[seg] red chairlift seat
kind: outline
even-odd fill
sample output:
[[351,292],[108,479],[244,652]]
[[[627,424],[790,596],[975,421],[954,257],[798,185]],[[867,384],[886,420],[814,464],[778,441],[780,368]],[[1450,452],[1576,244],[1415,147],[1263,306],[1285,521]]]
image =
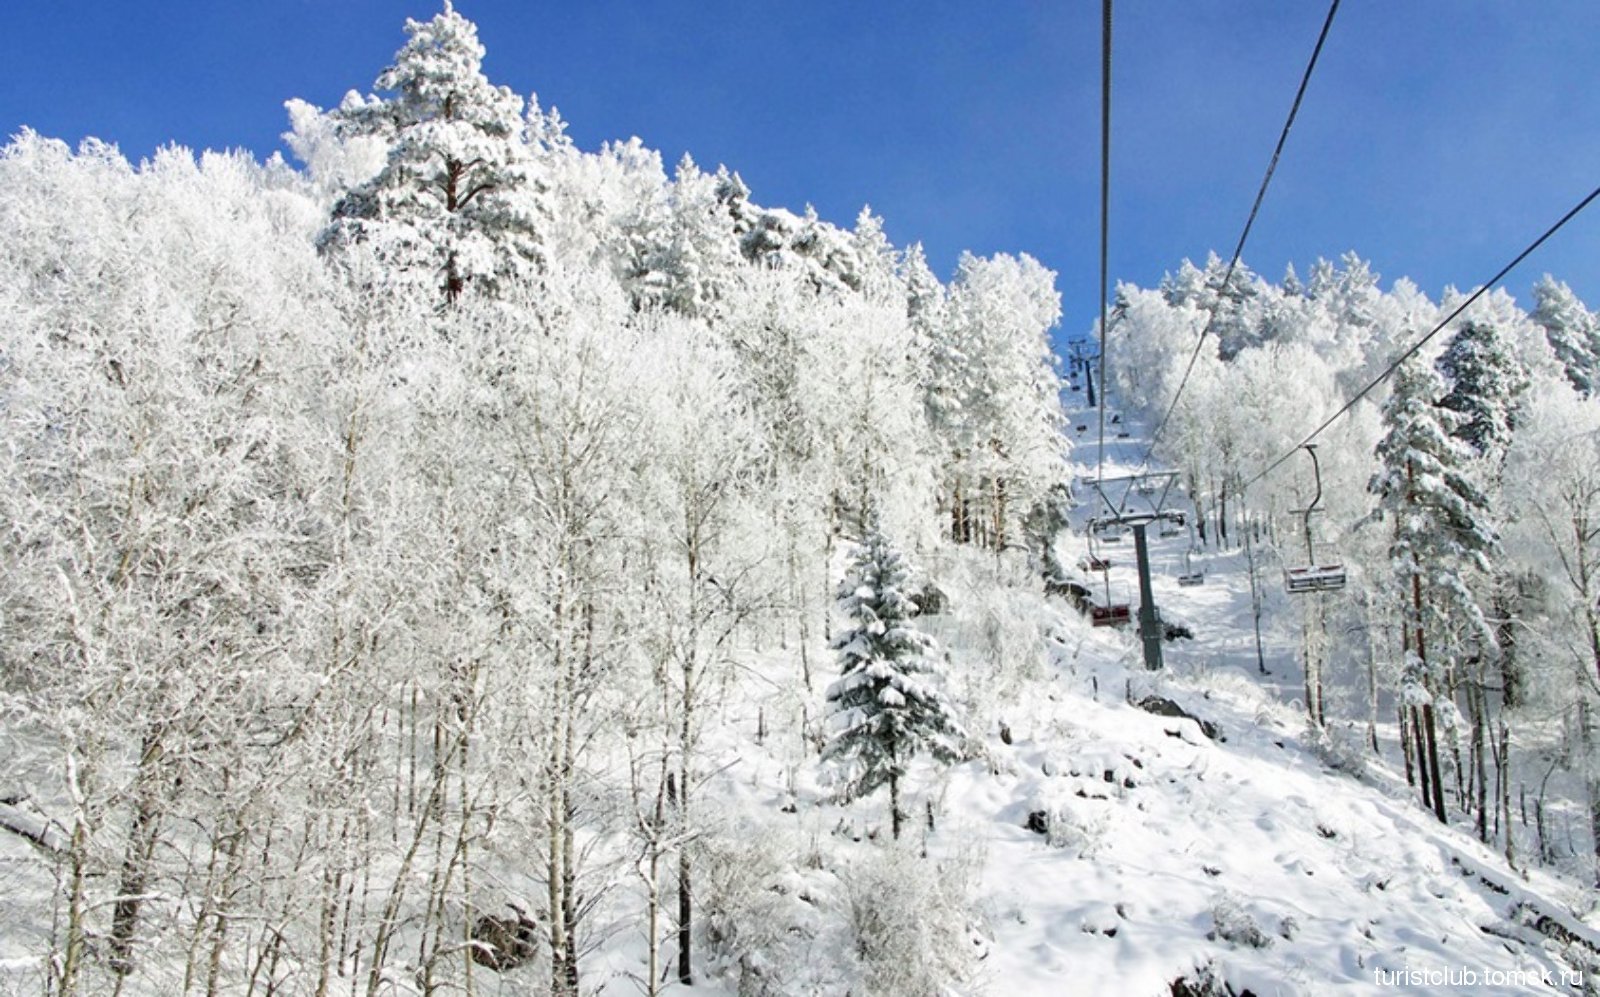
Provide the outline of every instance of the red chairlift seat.
[[1079,559],[1077,563],[1080,569],[1087,572],[1095,572],[1107,570],[1110,566],[1110,561],[1091,553]]
[[1126,604],[1112,604],[1107,606],[1095,605],[1090,606],[1091,624],[1096,627],[1114,626],[1125,626],[1131,622],[1131,607]]

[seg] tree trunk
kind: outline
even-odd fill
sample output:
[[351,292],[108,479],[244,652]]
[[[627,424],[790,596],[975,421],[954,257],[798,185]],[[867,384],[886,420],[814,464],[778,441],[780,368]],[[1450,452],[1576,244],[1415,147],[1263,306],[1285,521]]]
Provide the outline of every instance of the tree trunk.
[[90,837],[84,805],[84,794],[73,755],[67,756],[67,784],[74,803],[73,827],[69,845],[68,909],[64,952],[60,963],[58,992],[64,997],[72,997],[77,993],[79,973],[87,945],[85,889],[89,863],[87,851]]
[[[693,703],[695,696],[695,664],[692,644],[684,662],[679,743],[679,806],[680,834],[686,839],[690,820],[691,757],[693,749]],[[692,964],[693,940],[692,865],[686,840],[679,846],[677,877],[677,977],[686,986],[694,983]]]
[[1486,697],[1483,687],[1480,683],[1468,688],[1469,705],[1472,715],[1472,725],[1470,752],[1474,780],[1473,793],[1476,810],[1476,830],[1481,842],[1489,844],[1488,799],[1488,783],[1486,757],[1486,744],[1488,733],[1486,711]]
[[888,778],[890,793],[891,827],[893,840],[898,841],[901,834],[903,819],[900,797],[899,776],[897,772],[891,771]]
[[1433,809],[1436,817],[1442,823],[1448,823],[1445,807],[1442,780],[1437,748],[1436,727],[1433,707],[1430,702],[1422,707],[1423,722],[1426,736],[1427,757],[1429,769],[1429,774],[1433,790]]
[[1412,754],[1416,755],[1416,780],[1422,792],[1422,807],[1427,808],[1434,806],[1434,790],[1427,765],[1427,734],[1422,732],[1422,708],[1414,706],[1411,709],[1411,739],[1413,739],[1413,750]]
[[156,842],[159,811],[158,767],[163,756],[162,728],[158,725],[147,729],[141,745],[141,753],[135,778],[134,803],[113,912],[110,942],[110,965],[119,978],[126,976],[134,967],[132,956],[141,907]]
[[1408,786],[1416,786],[1416,775],[1413,765],[1413,753],[1410,724],[1407,719],[1407,710],[1404,706],[1397,710],[1398,731],[1403,754],[1405,773]]

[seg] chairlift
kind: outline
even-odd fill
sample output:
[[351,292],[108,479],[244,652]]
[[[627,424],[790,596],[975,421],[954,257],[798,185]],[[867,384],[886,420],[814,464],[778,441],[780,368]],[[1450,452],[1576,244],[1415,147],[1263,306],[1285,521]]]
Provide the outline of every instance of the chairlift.
[[1113,627],[1130,625],[1132,618],[1130,605],[1124,603],[1105,605],[1090,605],[1091,626],[1100,627]]
[[1090,532],[1091,537],[1103,543],[1117,543],[1122,541],[1124,534],[1124,530],[1120,523],[1112,521],[1093,523]]
[[1097,532],[1100,525],[1097,521],[1091,520],[1087,531],[1086,538],[1088,550],[1086,555],[1078,561],[1078,567],[1086,572],[1107,572],[1111,564],[1109,558],[1105,557],[1098,548],[1096,540]]
[[1091,602],[1089,609],[1091,624],[1096,627],[1117,627],[1129,625],[1132,621],[1132,608],[1125,591],[1118,591],[1117,598],[1113,598],[1108,572],[1106,576],[1104,601]]
[[1286,592],[1292,595],[1339,590],[1346,586],[1347,575],[1344,565],[1337,562],[1318,564],[1316,556],[1311,525],[1311,516],[1317,509],[1322,493],[1320,477],[1320,467],[1315,454],[1315,444],[1302,445],[1312,459],[1315,478],[1315,493],[1309,506],[1302,511],[1307,551],[1307,565],[1286,567],[1284,573]]
[[1192,550],[1183,552],[1184,571],[1177,576],[1177,582],[1180,587],[1190,587],[1204,585],[1204,570],[1194,567],[1192,560]]

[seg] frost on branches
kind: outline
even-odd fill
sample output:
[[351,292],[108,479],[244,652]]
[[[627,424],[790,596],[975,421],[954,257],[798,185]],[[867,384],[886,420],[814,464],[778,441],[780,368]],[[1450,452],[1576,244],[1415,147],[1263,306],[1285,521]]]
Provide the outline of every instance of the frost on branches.
[[393,268],[423,282],[436,284],[450,303],[470,285],[499,290],[535,275],[541,256],[536,226],[539,215],[538,189],[532,178],[532,157],[522,131],[523,100],[505,87],[492,85],[481,72],[484,50],[473,25],[446,3],[444,11],[428,22],[407,21],[409,40],[375,84],[392,98],[360,97],[352,92],[332,115],[336,130],[347,140],[376,137],[388,140],[388,157],[376,176],[348,192],[335,207],[333,221],[321,240],[326,250],[357,243],[370,243]]
[[843,675],[826,690],[836,732],[823,751],[824,760],[844,762],[848,774],[841,796],[850,800],[889,786],[893,835],[898,839],[905,816],[901,806],[900,787],[912,759],[923,751],[944,764],[960,760],[965,733],[954,715],[953,707],[938,686],[935,641],[911,623],[919,608],[908,592],[912,572],[903,555],[891,543],[874,517],[839,591],[839,606],[852,623],[835,638],[833,646],[840,653]]

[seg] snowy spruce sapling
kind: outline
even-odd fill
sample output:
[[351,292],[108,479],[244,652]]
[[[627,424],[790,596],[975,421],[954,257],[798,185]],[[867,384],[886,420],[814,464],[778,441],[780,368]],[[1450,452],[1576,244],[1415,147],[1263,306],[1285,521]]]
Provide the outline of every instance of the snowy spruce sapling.
[[904,555],[886,538],[875,514],[839,590],[839,607],[850,621],[832,643],[840,655],[842,674],[826,691],[834,733],[821,754],[824,760],[845,763],[846,779],[840,795],[846,801],[870,794],[885,784],[889,786],[892,832],[898,838],[906,815],[901,807],[901,784],[912,758],[923,751],[944,764],[959,760],[965,735],[952,705],[940,688],[935,641],[912,623],[919,607],[909,593],[912,572]]

